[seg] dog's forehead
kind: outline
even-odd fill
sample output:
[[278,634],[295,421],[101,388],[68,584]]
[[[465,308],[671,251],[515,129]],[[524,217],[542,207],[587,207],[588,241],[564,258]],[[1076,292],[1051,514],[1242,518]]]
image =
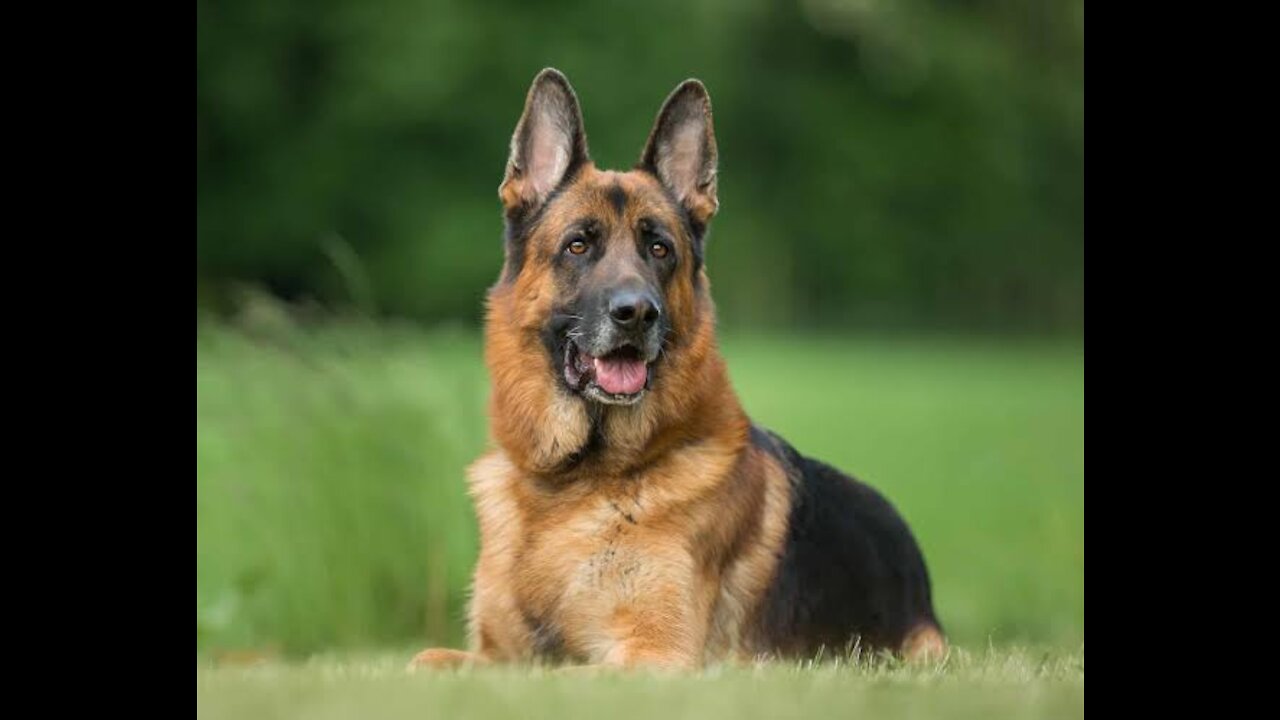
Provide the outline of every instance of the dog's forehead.
[[666,194],[657,180],[647,173],[633,170],[624,172],[591,168],[582,177],[578,184],[581,189],[592,196],[598,205],[611,209],[616,216],[625,216],[638,212],[646,214],[659,213],[672,210]]

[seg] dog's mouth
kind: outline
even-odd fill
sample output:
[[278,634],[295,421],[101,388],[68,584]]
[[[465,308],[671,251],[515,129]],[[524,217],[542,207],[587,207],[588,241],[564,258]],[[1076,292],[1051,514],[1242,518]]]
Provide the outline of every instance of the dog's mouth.
[[569,387],[592,399],[609,404],[630,404],[638,401],[650,384],[652,373],[652,365],[644,359],[639,349],[629,344],[622,345],[601,356],[593,356],[584,351],[571,339],[566,344],[563,373]]

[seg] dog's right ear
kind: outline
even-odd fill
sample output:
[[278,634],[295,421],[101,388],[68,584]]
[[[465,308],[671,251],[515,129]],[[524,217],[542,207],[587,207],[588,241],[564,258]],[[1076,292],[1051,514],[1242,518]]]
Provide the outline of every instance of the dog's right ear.
[[507,214],[535,209],[541,206],[561,181],[589,159],[581,112],[577,98],[566,77],[554,68],[546,68],[537,75],[528,92],[524,109],[511,141],[510,155],[499,194]]

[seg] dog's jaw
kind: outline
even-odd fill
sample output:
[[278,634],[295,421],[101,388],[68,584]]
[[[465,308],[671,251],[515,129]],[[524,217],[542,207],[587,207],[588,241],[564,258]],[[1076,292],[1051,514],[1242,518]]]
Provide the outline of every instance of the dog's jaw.
[[[654,359],[635,357],[630,363],[637,365],[642,364],[642,370],[629,369],[629,373],[644,372],[643,385],[633,392],[612,392],[604,388],[598,375],[601,369],[601,360],[586,353],[571,339],[566,338],[562,369],[562,376],[569,389],[590,401],[606,405],[628,406],[638,404],[651,388],[654,368]],[[635,348],[629,345],[624,345],[613,349],[604,355],[621,353],[625,355],[635,355]]]

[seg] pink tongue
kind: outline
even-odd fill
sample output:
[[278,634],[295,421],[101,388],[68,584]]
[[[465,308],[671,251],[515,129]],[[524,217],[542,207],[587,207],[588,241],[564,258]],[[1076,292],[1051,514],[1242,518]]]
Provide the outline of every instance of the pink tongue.
[[593,358],[596,383],[608,393],[629,395],[639,392],[645,385],[647,373],[645,362],[637,359],[609,359]]

